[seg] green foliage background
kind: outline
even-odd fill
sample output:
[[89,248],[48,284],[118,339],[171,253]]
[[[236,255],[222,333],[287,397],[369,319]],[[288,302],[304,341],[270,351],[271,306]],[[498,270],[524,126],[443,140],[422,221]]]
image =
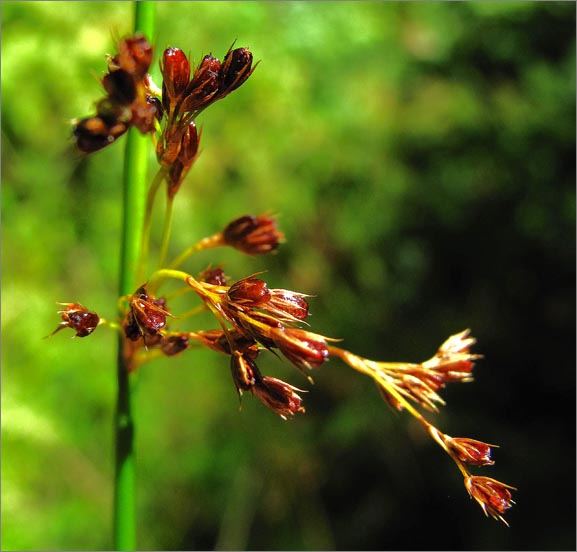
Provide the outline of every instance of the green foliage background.
[[[219,262],[233,279],[266,269],[269,285],[311,293],[312,330],[344,339],[345,347],[374,359],[419,361],[429,357],[449,334],[471,326],[485,359],[478,363],[475,383],[446,390],[447,407],[433,419],[446,433],[498,443],[495,466],[482,472],[519,487],[509,529],[485,517],[467,496],[456,468],[407,416],[389,411],[371,382],[333,360],[320,370],[312,387],[292,368],[274,358],[263,360],[262,370],[308,389],[305,415],[285,423],[249,396],[240,409],[225,359],[204,350],[148,365],[140,373],[136,401],[140,548],[150,549],[575,549],[575,267],[575,3],[567,2],[370,3],[362,2],[159,2],[156,47],[178,46],[197,60],[210,51],[221,59],[231,43],[250,47],[261,63],[246,85],[202,114],[202,153],[175,205],[173,254],[244,213],[278,212],[287,241],[277,256],[252,259],[225,250],[201,254],[187,265],[192,273]],[[132,5],[127,2],[2,2],[2,545],[4,549],[105,549],[111,546],[112,419],[115,393],[115,337],[103,328],[88,339],[71,339],[66,331],[43,341],[58,323],[56,301],[79,301],[107,317],[114,316],[118,269],[123,142],[83,160],[73,153],[69,120],[91,113],[115,38],[131,31]]]

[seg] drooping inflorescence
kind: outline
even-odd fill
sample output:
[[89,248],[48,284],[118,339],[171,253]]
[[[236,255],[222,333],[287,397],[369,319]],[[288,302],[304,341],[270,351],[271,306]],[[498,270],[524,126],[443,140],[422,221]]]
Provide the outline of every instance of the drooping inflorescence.
[[[269,214],[240,216],[215,233],[193,244],[170,262],[165,262],[165,251],[161,250],[158,269],[147,274],[148,242],[151,208],[158,189],[164,182],[169,207],[198,156],[201,133],[197,130],[196,117],[211,105],[239,88],[254,72],[253,57],[248,48],[230,48],[222,62],[211,54],[204,56],[194,70],[182,50],[172,47],[165,49],[160,64],[163,83],[158,88],[148,73],[153,57],[152,47],[141,34],[120,41],[118,55],[108,57],[108,72],[101,81],[107,96],[96,103],[96,115],[75,122],[74,133],[78,149],[85,153],[95,152],[112,143],[132,126],[142,133],[151,135],[159,170],[149,189],[141,262],[142,283],[131,295],[120,298],[121,312],[116,322],[107,322],[77,303],[63,303],[62,321],[53,334],[69,326],[79,338],[89,336],[98,325],[107,325],[119,331],[124,341],[125,364],[131,372],[157,356],[174,356],[190,349],[193,343],[210,349],[228,357],[233,383],[239,396],[250,393],[284,419],[305,411],[300,393],[305,391],[279,379],[261,374],[257,362],[262,351],[269,351],[287,360],[310,380],[310,373],[324,365],[331,357],[372,378],[386,403],[395,410],[407,412],[420,422],[433,439],[453,460],[463,476],[466,489],[487,515],[506,523],[503,516],[512,505],[511,487],[492,478],[472,475],[468,468],[492,465],[491,450],[495,446],[470,438],[456,438],[443,433],[426,419],[419,409],[435,412],[445,403],[439,393],[448,383],[471,382],[474,362],[482,356],[469,352],[475,341],[466,330],[449,337],[429,360],[418,363],[373,361],[336,346],[335,340],[304,328],[309,312],[308,294],[284,289],[273,289],[256,273],[231,283],[220,266],[206,268],[195,276],[179,269],[189,258],[201,250],[229,247],[248,255],[273,254],[284,239],[275,218]],[[158,293],[167,279],[182,282],[181,292],[196,297],[196,305],[183,314],[172,313],[166,296]],[[218,327],[183,331],[172,327],[201,311],[211,312]],[[165,226],[163,249],[167,246],[169,234]]]

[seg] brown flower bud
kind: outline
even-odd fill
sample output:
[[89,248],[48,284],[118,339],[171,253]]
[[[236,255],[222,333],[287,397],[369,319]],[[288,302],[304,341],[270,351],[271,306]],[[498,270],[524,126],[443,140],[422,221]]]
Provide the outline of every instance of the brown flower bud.
[[100,322],[100,318],[96,312],[91,312],[82,305],[75,303],[58,303],[66,308],[58,312],[63,320],[51,335],[53,335],[64,328],[68,327],[76,331],[75,337],[85,337],[91,334]]
[[105,75],[102,82],[104,88],[112,100],[122,105],[130,105],[136,98],[136,85],[133,76],[123,69],[119,69]]
[[284,238],[283,234],[277,230],[276,221],[273,217],[245,215],[236,219],[229,223],[223,231],[223,237],[225,242],[236,249],[250,255],[269,253],[277,248],[279,244]]
[[141,79],[145,76],[152,62],[153,52],[152,46],[148,42],[142,34],[138,33],[130,37],[126,38],[120,41],[117,55],[110,60],[109,66],[111,71],[119,68],[124,70],[136,78]]
[[309,314],[308,310],[309,308],[308,302],[304,299],[305,294],[282,289],[273,289],[271,292],[271,299],[265,308],[270,312],[288,320],[304,320]]
[[238,352],[234,352],[231,357],[231,373],[239,396],[245,391],[251,390],[257,382],[262,379],[262,378],[254,360]]
[[303,392],[303,390],[296,388],[281,380],[272,377],[264,376],[261,381],[256,381],[253,387],[253,392],[261,401],[266,406],[278,414],[284,419],[297,413],[304,413],[305,409],[302,405],[302,399],[295,391]]
[[204,282],[215,285],[222,286],[227,286],[227,278],[222,268],[218,267],[214,268],[209,267],[200,273],[198,279],[199,281]]
[[220,61],[211,55],[206,55],[198,66],[184,94],[185,98],[182,103],[180,110],[182,112],[195,112],[197,113],[209,105],[212,101],[217,99],[217,95],[219,88],[219,77],[221,66]]
[[239,87],[247,80],[254,70],[252,67],[253,55],[247,48],[237,48],[228,52],[223,61],[220,74],[220,85],[219,96],[223,96],[231,92]]
[[133,295],[130,301],[130,313],[132,316],[132,320],[128,319],[128,330],[125,326],[125,333],[128,338],[134,340],[133,338],[135,333],[133,325],[137,326],[139,334],[144,337],[154,335],[161,331],[166,326],[166,316],[173,316],[164,308],[165,304],[163,299],[156,299],[148,295],[145,286],[141,286]]
[[488,477],[476,476],[470,476],[465,478],[465,486],[471,497],[475,499],[481,507],[486,515],[503,522],[508,525],[502,516],[514,503],[512,500],[510,490],[515,490],[515,488]]
[[176,163],[182,144],[182,138],[185,130],[177,126],[169,126],[163,134],[163,139],[158,141],[156,149],[157,158],[159,163],[166,167],[170,167]]
[[266,283],[262,280],[248,277],[238,281],[229,288],[228,293],[228,297],[229,301],[237,305],[253,308],[259,308],[270,300],[271,294]]
[[188,86],[190,79],[190,64],[185,54],[178,48],[171,47],[166,49],[163,54],[163,59],[161,63],[161,71],[163,78],[163,105],[167,111],[171,111],[181,98]]
[[299,369],[320,367],[329,355],[327,345],[324,338],[318,334],[295,328],[288,328],[275,332],[271,337],[275,345],[289,361]]
[[461,461],[468,464],[478,466],[491,465],[495,463],[491,458],[491,447],[496,447],[496,445],[492,445],[472,439],[466,438],[453,438],[445,435],[445,442],[448,447],[457,457]]
[[79,150],[85,153],[93,153],[111,144],[119,137],[127,131],[128,127],[126,123],[118,121],[111,124],[103,118],[98,116],[83,119],[77,122],[74,127],[73,132]]
[[181,146],[176,160],[171,167],[169,171],[169,178],[168,193],[169,197],[173,197],[178,191],[186,175],[197,157],[200,137],[197,131],[194,121],[191,121],[187,127],[182,137]]
[[168,356],[173,356],[182,352],[188,348],[189,344],[189,339],[187,334],[183,334],[179,335],[173,335],[166,337],[162,337],[160,343],[160,347],[163,353]]

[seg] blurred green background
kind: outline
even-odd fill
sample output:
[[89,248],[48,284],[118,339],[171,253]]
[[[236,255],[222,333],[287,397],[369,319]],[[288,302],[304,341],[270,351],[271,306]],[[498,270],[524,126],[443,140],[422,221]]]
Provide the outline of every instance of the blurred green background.
[[[156,47],[178,46],[198,61],[207,52],[221,58],[232,42],[250,47],[261,64],[242,88],[201,115],[203,152],[178,198],[175,212],[172,254],[244,213],[278,212],[287,242],[273,258],[246,258],[227,250],[202,253],[186,266],[193,273],[220,262],[233,280],[264,269],[269,285],[311,293],[312,330],[344,339],[346,348],[373,359],[419,361],[429,357],[447,336],[470,326],[485,358],[477,364],[475,383],[446,388],[447,407],[430,419],[447,433],[499,444],[495,466],[477,472],[517,486],[516,505],[507,516],[510,528],[486,518],[468,497],[455,466],[407,415],[390,412],[371,381],[334,360],[317,372],[313,387],[287,363],[262,354],[261,370],[305,388],[307,413],[286,423],[247,395],[240,409],[225,357],[194,350],[178,358],[149,364],[140,372],[135,406],[137,419],[139,547],[143,549],[509,549],[569,550],[575,548],[575,8],[574,2],[367,3],[363,2],[161,2],[157,8]],[[71,331],[43,340],[59,323],[56,301],[79,301],[108,318],[114,315],[118,271],[123,141],[84,160],[72,152],[70,119],[90,114],[102,93],[99,82],[116,39],[132,30],[132,5],[127,2],[2,2],[2,549],[107,549],[111,544],[112,419],[115,399],[115,335],[103,327],[88,339],[70,339]]]

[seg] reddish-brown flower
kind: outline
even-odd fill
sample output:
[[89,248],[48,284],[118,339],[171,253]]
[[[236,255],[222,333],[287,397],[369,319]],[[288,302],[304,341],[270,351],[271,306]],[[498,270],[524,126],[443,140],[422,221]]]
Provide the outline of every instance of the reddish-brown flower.
[[285,321],[295,322],[305,320],[309,313],[309,307],[308,302],[303,298],[307,296],[305,294],[283,289],[272,289],[270,300],[265,307],[267,311]]
[[172,111],[181,98],[188,86],[190,79],[190,64],[185,54],[179,48],[171,47],[165,50],[163,54],[163,59],[160,66],[163,79],[162,98],[162,102],[165,110]]
[[491,447],[496,447],[496,445],[492,445],[469,438],[453,438],[445,435],[445,442],[447,446],[456,456],[462,462],[472,465],[479,466],[491,465],[495,463],[491,458]]
[[51,335],[53,335],[64,328],[68,327],[76,331],[75,337],[85,337],[91,334],[98,325],[100,321],[98,314],[90,311],[80,304],[74,303],[58,303],[66,308],[62,310],[58,311],[63,320]]
[[470,330],[467,329],[457,334],[450,336],[440,347],[434,357],[422,363],[424,368],[438,375],[442,378],[443,383],[454,382],[463,382],[472,381],[471,374],[474,367],[474,361],[483,355],[473,354],[470,353],[470,347],[476,342],[475,338],[469,336]]
[[254,70],[252,66],[253,56],[248,48],[238,48],[233,50],[228,51],[222,63],[220,74],[219,91],[219,96],[223,97],[239,87],[247,80]]
[[481,507],[487,516],[490,516],[508,525],[502,516],[514,503],[511,496],[510,490],[515,490],[515,488],[488,477],[476,476],[470,476],[465,478],[465,485],[471,497],[475,499]]
[[76,143],[79,150],[84,153],[93,153],[111,144],[128,130],[128,125],[120,121],[107,121],[105,118],[98,116],[82,119],[75,124],[73,133],[76,138]]
[[228,300],[236,305],[251,308],[257,308],[262,306],[268,302],[271,297],[271,293],[266,283],[262,280],[250,277],[238,281],[229,288],[228,293]]
[[304,413],[305,409],[302,405],[302,399],[296,392],[303,392],[303,390],[297,388],[281,380],[271,377],[265,376],[259,381],[257,380],[252,388],[253,392],[261,401],[266,406],[278,414],[284,419],[297,413]]
[[269,253],[277,249],[280,243],[284,238],[283,234],[277,230],[276,219],[262,215],[260,216],[245,215],[236,219],[227,225],[223,232],[223,238],[226,244],[246,254],[253,255]]
[[189,338],[187,334],[177,334],[179,335],[162,336],[160,343],[160,347],[163,353],[168,356],[173,356],[178,354],[186,350],[189,346]]
[[121,68],[137,78],[142,79],[146,74],[152,62],[153,52],[152,46],[148,42],[142,34],[138,33],[120,41],[117,55],[109,60],[109,66],[110,72]]
[[185,93],[185,98],[182,103],[180,111],[184,112],[197,113],[206,107],[213,101],[217,100],[217,95],[219,88],[219,75],[221,67],[220,61],[211,55],[207,55],[202,60],[195,71],[192,79],[189,84]]
[[329,354],[326,342],[324,337],[317,334],[296,328],[285,328],[270,334],[274,344],[291,363],[300,369],[307,368],[307,369],[320,367],[327,359]]
[[130,300],[130,309],[124,327],[126,337],[134,342],[140,337],[153,336],[159,333],[166,325],[166,317],[171,315],[165,308],[165,301],[161,298],[156,298],[149,296],[146,290],[146,286],[143,285],[133,294]]
[[231,373],[239,396],[245,391],[252,390],[256,383],[263,379],[256,364],[252,358],[237,351],[235,351],[231,356]]
[[210,268],[210,267],[200,273],[198,279],[199,281],[208,283],[214,285],[223,286],[227,286],[227,277],[221,267]]
[[180,147],[176,159],[171,166],[169,171],[168,186],[168,193],[169,197],[173,197],[178,191],[184,179],[192,166],[198,155],[200,136],[195,125],[194,121],[191,121],[182,136]]
[[122,68],[104,75],[102,82],[104,88],[111,100],[122,105],[130,105],[136,98],[137,92],[134,77]]

